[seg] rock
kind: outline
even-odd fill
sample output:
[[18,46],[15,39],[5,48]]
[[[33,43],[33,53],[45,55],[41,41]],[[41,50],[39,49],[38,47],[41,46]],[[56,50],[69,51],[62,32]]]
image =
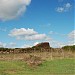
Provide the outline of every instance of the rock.
[[44,48],[50,48],[49,42],[42,42],[44,43],[40,43],[35,46],[35,47]]

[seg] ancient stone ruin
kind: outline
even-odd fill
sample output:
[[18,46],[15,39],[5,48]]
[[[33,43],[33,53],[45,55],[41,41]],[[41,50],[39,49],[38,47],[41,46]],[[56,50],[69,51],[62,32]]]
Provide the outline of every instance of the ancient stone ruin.
[[49,42],[42,42],[44,43],[40,43],[34,46],[34,47],[45,48],[50,48]]

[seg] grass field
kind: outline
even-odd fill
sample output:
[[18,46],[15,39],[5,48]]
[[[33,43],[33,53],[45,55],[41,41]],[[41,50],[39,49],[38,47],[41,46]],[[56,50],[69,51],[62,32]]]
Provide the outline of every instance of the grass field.
[[33,67],[29,67],[25,62],[25,61],[18,60],[8,61],[4,60],[6,61],[0,61],[0,75],[75,75],[75,60],[73,59],[55,59],[53,60],[47,61],[47,60],[42,63],[41,65],[34,68]]

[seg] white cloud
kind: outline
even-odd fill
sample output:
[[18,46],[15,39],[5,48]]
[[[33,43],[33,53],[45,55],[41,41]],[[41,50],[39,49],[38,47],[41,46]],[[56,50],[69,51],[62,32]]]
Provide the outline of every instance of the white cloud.
[[75,30],[74,30],[68,34],[68,37],[73,40],[75,40]]
[[25,48],[32,47],[31,45],[23,44],[25,45],[21,46],[21,48]]
[[61,7],[57,7],[56,10],[58,12],[63,13],[61,12],[66,12],[70,10],[72,6],[70,3],[65,3],[67,4],[63,4],[65,5]]
[[16,39],[21,40],[48,40],[49,38],[45,35],[47,34],[40,34],[32,29],[27,28],[29,29],[22,28],[18,29],[14,28],[16,29],[11,30],[9,36],[14,37],[16,37]]
[[35,45],[39,44],[39,42],[36,42],[32,45],[36,46]]
[[63,35],[57,32],[51,31],[50,30],[49,34],[53,34],[54,36],[54,34],[59,35]]
[[0,47],[5,47],[7,45],[5,43],[1,42],[0,43]]
[[0,43],[0,47],[3,47],[3,43],[1,41]]
[[66,41],[63,42],[52,39],[53,40],[49,41],[51,46],[56,48],[57,47],[62,47],[68,45],[75,45],[75,30],[71,31],[70,33],[66,34],[61,34],[56,32],[50,31],[49,34],[57,35],[60,36],[65,37]]
[[12,42],[8,44],[7,43],[6,47],[11,48],[12,48],[16,47],[16,43]]
[[47,36],[44,34],[34,34],[36,35],[25,36],[22,38],[19,39],[31,40],[42,40],[46,39]]
[[49,34],[52,35],[63,36],[63,37],[67,36],[67,34],[57,33],[59,32],[50,31]]
[[36,42],[31,44],[27,43],[29,44],[23,44],[25,45],[21,46],[21,48],[25,48],[32,47],[38,44],[40,42]]
[[31,0],[0,0],[0,19],[6,21],[6,20],[10,20],[20,16],[21,15],[25,12],[27,7],[31,2]]
[[72,6],[70,5],[72,4],[69,3],[65,4],[65,6],[66,8],[70,8]]
[[11,30],[11,31],[9,35],[11,36],[15,36],[28,35],[33,35],[38,33],[32,29],[27,28],[29,29],[22,28],[18,29],[14,28],[16,29]]
[[63,7],[59,7],[55,10],[58,12],[64,12],[64,8]]
[[50,41],[50,46],[54,48],[60,48],[66,45],[62,42],[58,41],[57,41],[53,39],[53,40]]
[[71,40],[67,42],[67,45],[75,45],[75,40]]
[[12,48],[16,47],[16,43],[12,42],[10,43],[6,43],[0,42],[0,47],[8,48]]

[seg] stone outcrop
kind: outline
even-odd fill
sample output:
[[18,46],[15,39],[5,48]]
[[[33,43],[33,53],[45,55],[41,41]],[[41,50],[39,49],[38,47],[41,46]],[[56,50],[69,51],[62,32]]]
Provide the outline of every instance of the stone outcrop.
[[34,46],[34,47],[45,48],[50,48],[49,42],[42,42],[44,43],[40,43]]

